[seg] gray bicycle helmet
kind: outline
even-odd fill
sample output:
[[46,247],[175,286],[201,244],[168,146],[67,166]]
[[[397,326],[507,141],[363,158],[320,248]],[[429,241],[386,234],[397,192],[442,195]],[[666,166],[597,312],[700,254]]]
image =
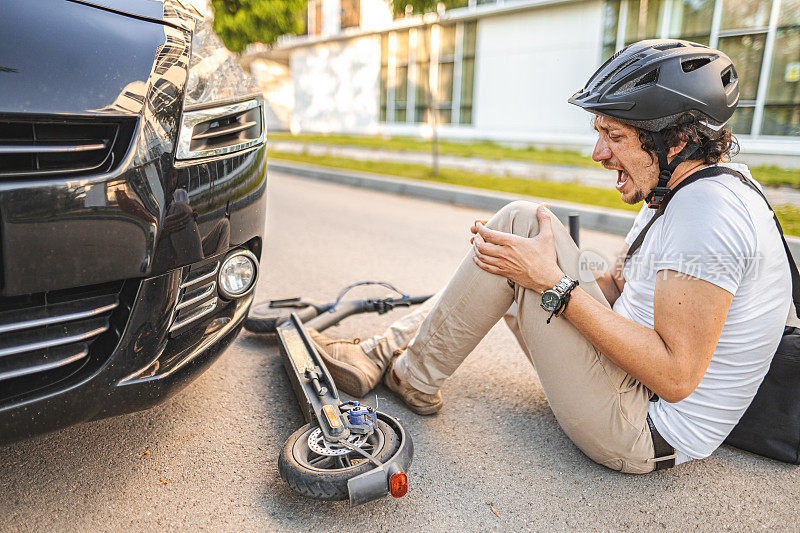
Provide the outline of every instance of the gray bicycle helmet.
[[667,151],[660,131],[676,122],[680,116],[687,112],[695,115],[710,133],[719,131],[731,117],[739,101],[738,76],[730,58],[722,52],[693,42],[673,39],[665,40],[655,39],[634,43],[621,50],[604,63],[591,77],[584,88],[570,97],[569,102],[593,113],[604,115],[651,132],[659,161],[660,173],[658,186],[653,189],[648,197],[649,207],[658,208],[669,189],[665,187],[675,168],[690,157],[699,147],[695,144],[689,144],[668,164]]

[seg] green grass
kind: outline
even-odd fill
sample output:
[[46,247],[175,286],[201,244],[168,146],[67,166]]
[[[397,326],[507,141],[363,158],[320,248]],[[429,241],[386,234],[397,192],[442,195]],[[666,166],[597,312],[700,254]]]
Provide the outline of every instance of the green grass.
[[800,209],[793,206],[783,205],[785,206],[775,206],[774,208],[785,234],[787,235],[800,236]]
[[[467,157],[479,157],[491,160],[509,159],[547,164],[599,168],[598,164],[589,157],[573,151],[536,149],[532,147],[522,148],[510,147],[487,141],[469,142],[439,141],[440,154]],[[309,134],[297,135],[274,133],[270,135],[270,140],[306,142],[331,145],[341,145],[406,152],[431,152],[431,141],[407,137],[358,136],[350,135],[313,135]],[[800,169],[789,169],[772,166],[758,166],[750,168],[754,176],[762,184],[768,186],[789,186],[800,189]]]
[[[429,166],[412,164],[357,160],[331,156],[315,156],[304,154],[277,152],[269,150],[269,158],[319,165],[336,168],[376,173],[421,180],[499,191],[548,199],[566,201],[601,207],[633,211],[638,211],[640,205],[632,206],[621,202],[618,193],[614,190],[582,185],[578,183],[563,183],[474,173],[453,169],[441,168],[438,177],[434,177]],[[800,236],[800,209],[792,206],[777,206],[775,210],[786,235]]]
[[[517,148],[501,145],[490,141],[460,142],[441,140],[439,144],[439,154],[467,157],[478,157],[491,160],[512,159],[546,164],[591,167],[598,167],[597,163],[577,152],[561,150],[538,149],[533,147]],[[334,145],[341,145],[406,152],[432,152],[432,141],[406,137],[358,136],[344,135],[312,135],[308,134],[298,135],[270,133],[269,139],[275,141],[292,141]]]
[[768,186],[780,186],[784,185],[800,189],[800,170],[782,168],[774,166],[759,166],[750,168],[753,177],[763,185]]

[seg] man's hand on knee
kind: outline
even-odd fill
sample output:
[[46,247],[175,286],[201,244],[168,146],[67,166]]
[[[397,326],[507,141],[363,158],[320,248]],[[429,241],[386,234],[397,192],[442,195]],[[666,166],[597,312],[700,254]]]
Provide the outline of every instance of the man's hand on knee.
[[549,210],[542,204],[537,211],[537,217],[539,224],[539,233],[531,238],[486,228],[484,221],[476,221],[473,227],[476,234],[472,239],[474,254],[473,258],[476,264],[485,271],[505,277],[520,286],[540,292],[551,288],[565,275],[558,266],[551,221]]
[[[470,228],[470,232],[473,234],[477,235],[478,231],[478,224],[483,225],[485,226],[488,221],[488,219],[476,219],[473,224]],[[470,238],[470,243],[473,244],[474,242],[475,237]]]

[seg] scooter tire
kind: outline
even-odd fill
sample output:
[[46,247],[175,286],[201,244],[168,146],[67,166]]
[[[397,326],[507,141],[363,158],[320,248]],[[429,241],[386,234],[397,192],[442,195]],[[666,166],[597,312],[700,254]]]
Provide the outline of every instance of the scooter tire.
[[[354,466],[335,470],[310,468],[299,461],[295,454],[302,452],[310,434],[317,427],[310,424],[306,424],[291,435],[285,443],[278,460],[278,468],[281,478],[296,492],[306,497],[319,500],[330,501],[347,500],[349,496],[347,485],[348,480],[372,469],[374,465],[368,460]],[[384,462],[391,458],[401,446],[400,438],[392,427],[378,419],[377,431],[381,431],[383,435],[383,445],[374,455],[379,461]]]

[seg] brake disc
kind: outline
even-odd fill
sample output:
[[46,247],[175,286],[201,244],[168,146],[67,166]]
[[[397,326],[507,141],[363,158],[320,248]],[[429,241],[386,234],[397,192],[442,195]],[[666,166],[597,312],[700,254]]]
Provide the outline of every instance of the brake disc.
[[[330,442],[325,439],[320,428],[316,428],[308,437],[308,445],[311,450],[319,455],[332,456],[338,456],[345,455],[352,452],[352,450],[336,442]],[[351,434],[345,440],[351,445],[360,448],[366,441],[369,435],[363,435]]]

